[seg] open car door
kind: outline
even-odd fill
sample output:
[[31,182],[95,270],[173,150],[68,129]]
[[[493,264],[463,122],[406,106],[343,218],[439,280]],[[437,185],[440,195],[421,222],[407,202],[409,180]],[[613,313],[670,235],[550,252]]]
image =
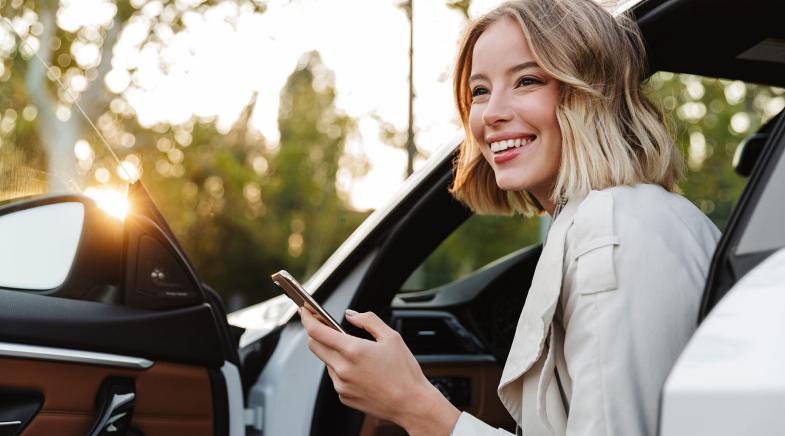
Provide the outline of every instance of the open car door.
[[137,182],[128,188],[132,211],[123,220],[110,216],[89,198],[75,194],[23,198],[0,204],[0,417],[0,435],[227,435],[243,435],[242,400],[236,347],[232,341],[220,301],[201,282],[142,186]]

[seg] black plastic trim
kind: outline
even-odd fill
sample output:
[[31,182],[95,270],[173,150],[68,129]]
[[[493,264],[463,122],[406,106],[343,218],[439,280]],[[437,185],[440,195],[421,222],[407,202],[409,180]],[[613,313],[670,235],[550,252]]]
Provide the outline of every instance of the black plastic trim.
[[13,291],[0,290],[0,341],[110,353],[160,360],[213,367],[220,367],[224,361],[221,341],[216,330],[213,311],[209,305],[203,304],[166,311],[155,311],[108,305],[94,302],[51,297]]
[[699,323],[703,321],[708,314],[737,281],[751,269],[771,254],[772,251],[741,256],[736,256],[735,251],[741,237],[750,220],[763,192],[779,162],[785,149],[785,117],[779,117],[765,146],[753,169],[752,174],[740,197],[727,225],[723,236],[720,240],[713,256],[704,291],[699,316]]
[[229,436],[229,417],[228,394],[226,382],[220,369],[210,368],[208,372],[211,385],[213,403],[214,421],[214,436]]

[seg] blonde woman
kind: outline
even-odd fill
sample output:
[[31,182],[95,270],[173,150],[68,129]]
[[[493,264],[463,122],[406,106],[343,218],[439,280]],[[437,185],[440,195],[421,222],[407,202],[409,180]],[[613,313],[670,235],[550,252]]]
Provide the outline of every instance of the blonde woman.
[[[682,172],[682,162],[658,110],[642,94],[645,59],[640,33],[630,17],[614,17],[590,0],[522,0],[505,4],[470,25],[462,44],[455,68],[455,98],[466,136],[456,160],[453,194],[478,213],[548,213],[553,220],[528,293],[497,393],[524,435],[656,435],[659,393],[669,370],[695,328],[702,289],[719,232],[706,216],[673,190]],[[371,333],[377,341],[368,341],[336,333],[303,310],[302,320],[310,337],[309,348],[324,361],[343,404],[398,423],[413,435],[494,435],[506,433],[454,408],[427,380],[399,335],[373,314],[347,312],[347,320]]]

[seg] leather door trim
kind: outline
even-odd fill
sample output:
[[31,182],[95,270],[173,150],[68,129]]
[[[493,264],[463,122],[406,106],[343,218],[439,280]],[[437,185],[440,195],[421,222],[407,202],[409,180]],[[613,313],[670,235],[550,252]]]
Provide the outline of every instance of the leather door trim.
[[147,370],[137,370],[71,363],[64,363],[2,357],[0,361],[0,386],[31,389],[42,392],[45,404],[22,434],[26,436],[49,435],[82,436],[88,432],[95,419],[95,404],[96,394],[103,380],[110,376],[132,377],[135,381],[137,397],[132,424],[149,436],[209,435],[214,433],[214,423],[212,393],[208,369],[201,367],[164,362],[157,362]]

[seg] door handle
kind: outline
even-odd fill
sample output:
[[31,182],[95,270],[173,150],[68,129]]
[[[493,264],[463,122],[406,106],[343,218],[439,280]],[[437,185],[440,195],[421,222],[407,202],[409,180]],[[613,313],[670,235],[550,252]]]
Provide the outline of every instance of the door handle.
[[97,400],[98,410],[98,418],[89,433],[89,436],[103,436],[126,435],[129,431],[136,399],[135,387],[133,379],[123,378],[108,378],[102,385],[99,391]]
[[24,430],[41,408],[44,398],[42,394],[35,390],[24,388],[16,388],[0,387],[0,436],[15,436],[19,434]]

